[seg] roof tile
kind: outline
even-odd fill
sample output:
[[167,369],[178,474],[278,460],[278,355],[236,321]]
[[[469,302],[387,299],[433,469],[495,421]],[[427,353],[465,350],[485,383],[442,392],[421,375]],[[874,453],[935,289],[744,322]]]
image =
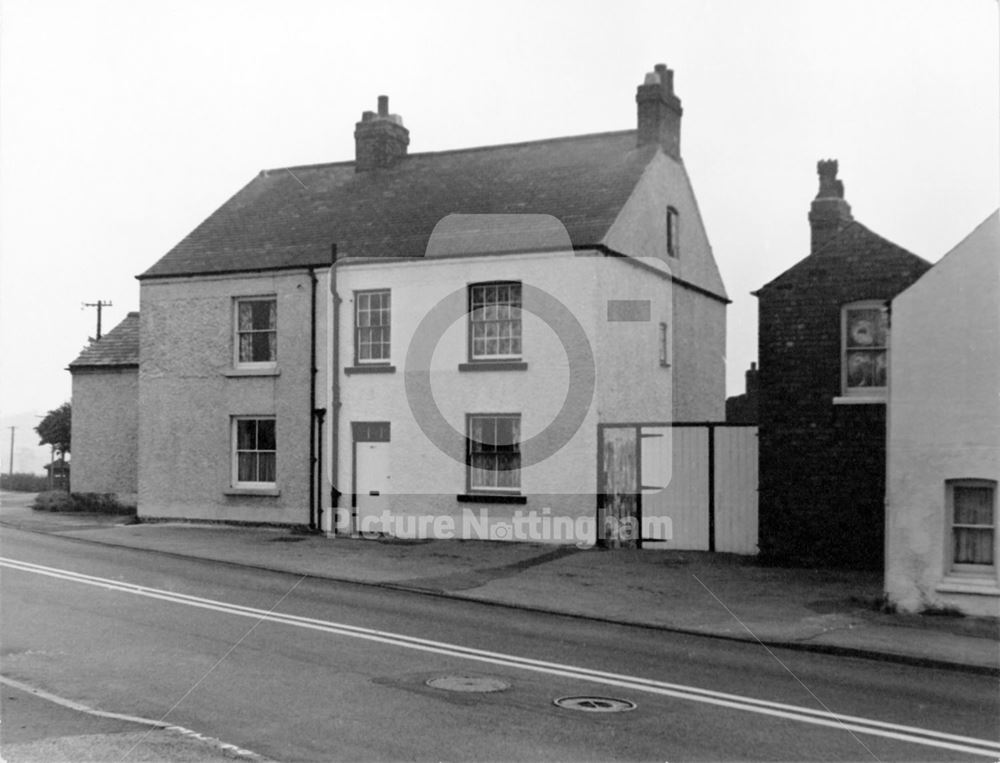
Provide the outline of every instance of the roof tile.
[[71,371],[90,367],[110,367],[137,366],[139,362],[139,312],[129,312],[124,320],[99,340],[91,342],[69,366]]
[[286,168],[262,172],[142,275],[139,279],[325,265],[331,262],[331,244],[337,244],[338,256],[422,257],[434,226],[448,214],[548,214],[562,222],[575,246],[601,243],[658,147],[637,148],[635,130],[616,132],[488,147],[409,155],[393,168],[356,172],[353,162]]

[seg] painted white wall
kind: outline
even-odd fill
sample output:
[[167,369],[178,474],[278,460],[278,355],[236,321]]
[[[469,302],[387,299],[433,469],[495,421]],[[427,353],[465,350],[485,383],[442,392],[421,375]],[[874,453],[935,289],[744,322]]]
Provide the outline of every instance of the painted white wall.
[[891,371],[888,414],[886,566],[885,585],[888,598],[903,610],[912,611],[934,606],[951,606],[970,614],[1000,615],[1000,582],[995,574],[978,578],[949,573],[951,542],[945,500],[945,480],[965,478],[1000,480],[1000,221],[996,212],[907,290],[892,300]]
[[[684,166],[661,153],[654,157],[603,242],[614,250],[638,258],[663,261],[675,278],[725,299],[726,293],[702,219],[693,188]],[[673,288],[671,328],[674,343],[672,373],[674,380],[673,421],[719,421],[725,418],[726,328],[726,302],[683,286],[679,281]],[[669,257],[666,253],[666,210],[669,205],[679,213],[679,257]]]
[[[263,523],[306,524],[309,518],[310,279],[306,270],[268,274],[144,281],[141,285],[139,403],[139,516]],[[276,416],[278,496],[234,494],[231,488],[231,417],[256,414]],[[234,375],[234,297],[272,294],[278,297],[278,362],[275,376]],[[326,336],[329,272],[316,272],[317,352],[316,407],[329,407]]]
[[[392,293],[392,363],[395,373],[340,375],[342,411],[338,444],[342,455],[338,477],[343,511],[349,511],[352,490],[351,421],[391,421],[392,428],[391,469],[395,496],[391,509],[396,516],[444,516],[454,518],[456,535],[468,537],[461,520],[468,511],[480,521],[485,510],[491,532],[512,521],[516,512],[550,512],[571,521],[593,521],[596,511],[596,438],[598,421],[668,419],[670,408],[669,370],[659,367],[658,322],[670,313],[670,282],[625,260],[570,252],[432,259],[411,262],[350,264],[338,267],[337,289],[341,299],[339,331],[342,363],[353,363],[354,291],[389,287]],[[406,354],[418,324],[432,307],[456,289],[464,294],[468,284],[496,280],[515,280],[538,288],[557,298],[577,319],[589,339],[597,365],[595,397],[580,428],[559,451],[544,461],[522,469],[521,491],[528,501],[523,505],[460,503],[456,496],[466,493],[466,469],[462,449],[454,459],[435,446],[419,428],[409,407],[404,388]],[[434,399],[446,420],[462,434],[467,413],[521,413],[523,438],[536,434],[553,420],[565,400],[569,382],[568,357],[560,338],[541,318],[524,310],[523,327],[525,371],[461,372],[457,366],[468,361],[466,317],[460,315],[442,334],[430,365]],[[650,320],[642,323],[607,323],[607,299],[650,300]]]

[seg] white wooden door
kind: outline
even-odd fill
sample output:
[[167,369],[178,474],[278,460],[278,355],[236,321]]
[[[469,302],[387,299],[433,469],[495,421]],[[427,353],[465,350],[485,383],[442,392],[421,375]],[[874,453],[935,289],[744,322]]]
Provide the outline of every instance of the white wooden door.
[[356,494],[358,523],[357,528],[362,533],[381,533],[390,531],[392,526],[383,526],[382,510],[388,507],[388,496],[391,484],[389,442],[356,442]]

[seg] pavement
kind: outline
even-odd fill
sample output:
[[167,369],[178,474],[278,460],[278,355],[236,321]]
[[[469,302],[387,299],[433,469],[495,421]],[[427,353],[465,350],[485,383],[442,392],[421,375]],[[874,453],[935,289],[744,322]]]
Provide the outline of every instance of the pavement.
[[1000,618],[897,614],[882,612],[882,574],[869,571],[764,567],[750,557],[705,552],[587,549],[539,544],[480,541],[329,538],[292,529],[189,523],[135,523],[135,517],[34,511],[23,496],[0,493],[0,525],[96,543],[360,584],[688,634],[758,643],[763,645],[1000,676]]

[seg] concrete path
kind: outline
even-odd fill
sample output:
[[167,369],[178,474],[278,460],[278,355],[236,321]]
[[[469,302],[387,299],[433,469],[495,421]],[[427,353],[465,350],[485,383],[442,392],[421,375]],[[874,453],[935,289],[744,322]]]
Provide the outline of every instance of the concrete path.
[[306,575],[337,581],[377,585],[493,604],[791,648],[1000,675],[1000,619],[887,614],[880,611],[881,574],[864,571],[791,569],[758,566],[752,558],[702,552],[609,550],[479,541],[421,541],[333,539],[283,529],[178,523],[127,524],[131,519],[96,514],[34,512],[23,497],[0,493],[0,523],[12,527],[100,543]]

